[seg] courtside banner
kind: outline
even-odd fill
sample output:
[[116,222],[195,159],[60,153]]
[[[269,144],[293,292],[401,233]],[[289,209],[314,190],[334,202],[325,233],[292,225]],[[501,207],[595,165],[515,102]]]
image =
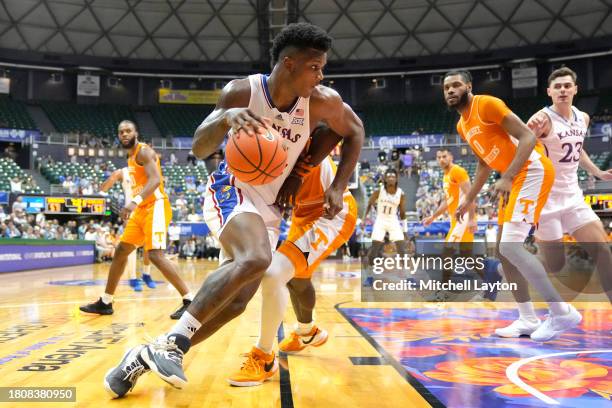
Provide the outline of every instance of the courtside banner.
[[0,239],[0,272],[12,272],[28,270],[61,267],[94,263],[94,241],[64,241],[42,240],[12,239]]
[[[504,264],[499,261],[494,251],[483,242],[463,243],[449,243],[442,240],[418,240],[409,242],[406,255],[395,252],[392,244],[372,248],[371,244],[366,245],[361,260],[361,301],[368,302],[464,302],[468,301],[511,302],[519,295],[524,294],[525,290],[515,278],[504,271]],[[504,251],[531,258],[530,262],[545,272],[555,291],[550,293],[539,293],[535,287],[530,287],[529,293],[534,301],[544,301],[552,299],[567,301],[612,302],[612,254],[608,243],[584,243],[578,244],[570,242],[541,244],[528,240],[524,243],[504,243]],[[544,258],[544,253],[554,254],[556,269],[549,269]],[[535,268],[521,271],[528,282],[532,282]]]
[[215,105],[220,95],[221,90],[182,90],[162,88],[159,91],[159,103],[172,104],[198,104]]
[[408,135],[386,136],[373,136],[369,138],[369,143],[371,147],[375,147],[381,149],[389,149],[407,147],[413,147],[417,145],[424,146],[441,145],[444,141],[444,134],[423,134],[421,135]]

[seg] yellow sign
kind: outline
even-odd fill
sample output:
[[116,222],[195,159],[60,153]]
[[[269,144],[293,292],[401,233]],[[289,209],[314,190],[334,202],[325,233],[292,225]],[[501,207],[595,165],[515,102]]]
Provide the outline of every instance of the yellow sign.
[[178,104],[200,104],[215,105],[222,90],[181,90],[162,88],[159,91],[159,103]]

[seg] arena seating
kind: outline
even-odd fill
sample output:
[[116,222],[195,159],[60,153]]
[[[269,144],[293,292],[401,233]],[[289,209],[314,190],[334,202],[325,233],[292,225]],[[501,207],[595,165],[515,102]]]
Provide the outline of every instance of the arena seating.
[[163,137],[192,137],[196,128],[209,113],[214,109],[213,105],[183,105],[177,106],[151,107],[151,114]]
[[[53,184],[58,184],[62,182],[65,177],[69,176],[83,178],[87,178],[91,180],[96,179],[100,182],[104,181],[105,178],[104,171],[95,169],[93,165],[85,163],[57,162],[41,168],[41,173]],[[110,160],[107,163],[108,170],[112,171],[116,170],[114,165]]]
[[76,132],[81,133],[86,132],[100,138],[111,140],[115,138],[117,133],[117,124],[122,120],[126,119],[135,121],[133,113],[128,106],[120,105],[82,105],[67,103],[43,102],[41,105],[56,128],[60,132]]
[[424,133],[453,133],[456,125],[457,115],[447,111],[443,104],[421,105],[397,104],[381,104],[377,105],[365,106],[362,111],[362,116],[366,129],[367,136],[376,135],[407,135],[418,129],[422,129]]
[[[14,161],[8,158],[0,158],[0,191],[11,191],[11,187],[10,182],[14,177],[18,177],[23,180],[31,177],[23,171]],[[38,186],[32,188],[25,188],[23,192],[28,193],[43,193],[42,189]]]
[[0,98],[0,128],[25,129],[36,129],[36,126],[34,122],[27,111],[26,106],[23,102],[14,100],[7,96],[2,95]]

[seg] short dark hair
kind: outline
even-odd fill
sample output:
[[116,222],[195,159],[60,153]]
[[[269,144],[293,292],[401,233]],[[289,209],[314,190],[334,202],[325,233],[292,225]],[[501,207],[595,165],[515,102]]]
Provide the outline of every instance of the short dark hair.
[[577,81],[577,75],[573,70],[568,67],[562,67],[557,69],[556,69],[549,75],[548,80],[548,85],[550,85],[552,81],[559,77],[567,76],[571,76],[574,83],[575,85]]
[[466,70],[453,70],[446,72],[443,78],[443,80],[450,76],[459,75],[461,76],[463,80],[467,83],[471,83],[472,81],[472,76],[470,72]]
[[395,174],[393,175],[398,176],[398,174],[396,170],[392,168],[388,168],[385,172],[384,175],[386,176],[388,174]]
[[452,151],[448,148],[444,147],[440,147],[442,148],[438,149],[436,153],[441,152],[446,152],[450,154],[451,155],[453,155]]
[[326,31],[319,27],[309,23],[295,23],[287,25],[282,31],[277,34],[273,41],[271,52],[272,54],[272,63],[278,62],[281,52],[288,47],[295,47],[299,49],[313,48],[322,52],[326,52],[331,48],[332,38],[328,35]]
[[130,120],[123,120],[118,124],[118,128],[123,124],[131,124],[136,132],[138,132],[138,128],[135,122],[134,122]]

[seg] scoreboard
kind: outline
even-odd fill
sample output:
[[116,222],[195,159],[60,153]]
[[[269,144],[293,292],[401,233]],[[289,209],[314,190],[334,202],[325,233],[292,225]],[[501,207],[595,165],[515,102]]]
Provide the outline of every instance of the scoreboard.
[[21,195],[22,199],[26,207],[26,212],[31,213],[43,212],[45,214],[62,215],[60,214],[87,215],[111,215],[111,209],[110,200],[104,197],[98,197],[84,196],[80,197],[64,196],[28,195]]
[[592,209],[598,212],[600,211],[605,212],[612,212],[612,193],[586,193],[585,196],[585,202],[590,205]]

